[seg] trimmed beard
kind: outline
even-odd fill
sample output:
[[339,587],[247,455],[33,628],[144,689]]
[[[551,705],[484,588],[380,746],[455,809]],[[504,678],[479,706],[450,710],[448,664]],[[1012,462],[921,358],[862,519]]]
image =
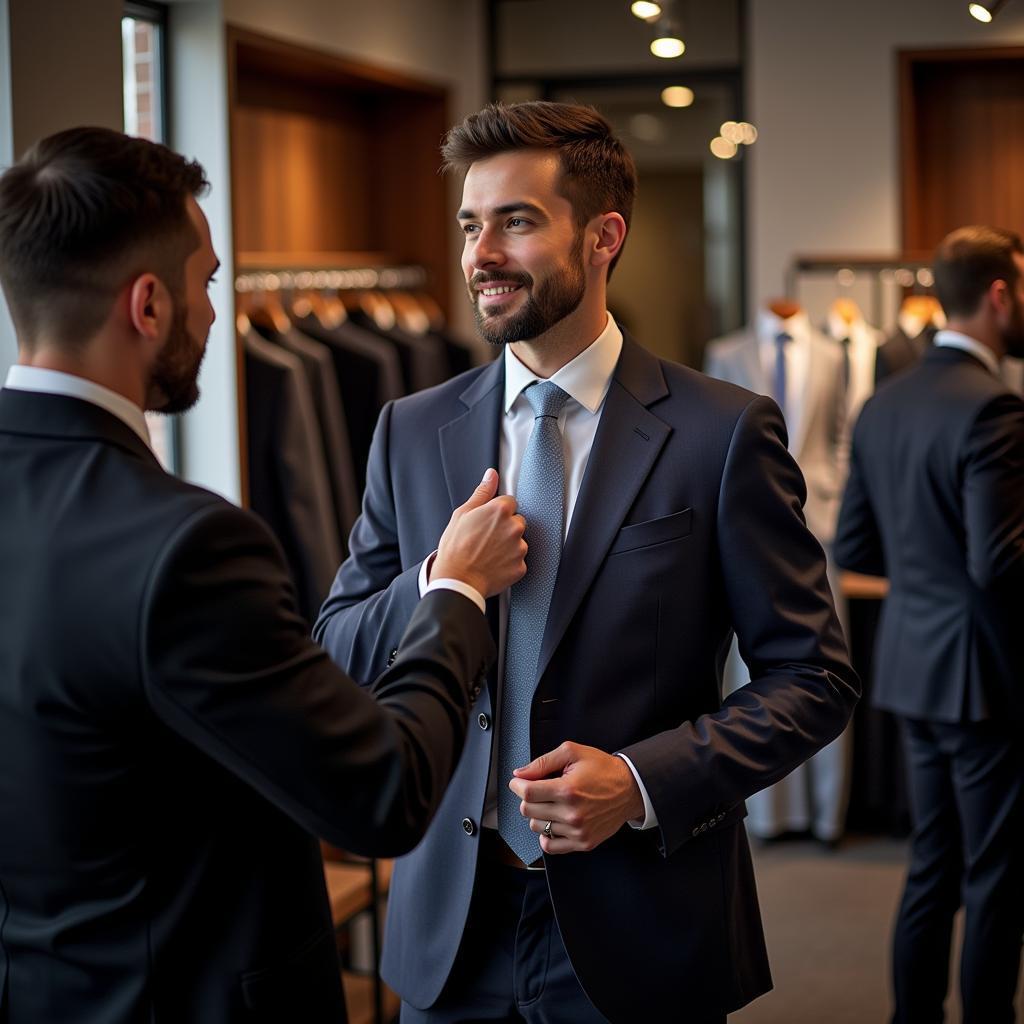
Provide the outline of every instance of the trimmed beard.
[[198,377],[206,346],[196,342],[187,329],[187,304],[183,295],[173,295],[173,311],[172,322],[168,337],[156,360],[151,373],[147,395],[147,409],[166,414],[173,414],[186,411],[195,405],[199,397]]
[[[503,346],[520,341],[531,340],[543,334],[577,309],[582,301],[586,290],[586,282],[583,260],[584,233],[581,229],[576,235],[567,260],[561,267],[542,280],[537,289],[533,290],[534,280],[531,275],[523,273],[499,272],[492,273],[482,272],[474,275],[469,284],[469,293],[478,332],[487,343],[494,346]],[[490,316],[481,309],[476,289],[490,280],[514,281],[529,291],[525,302],[519,312]]]

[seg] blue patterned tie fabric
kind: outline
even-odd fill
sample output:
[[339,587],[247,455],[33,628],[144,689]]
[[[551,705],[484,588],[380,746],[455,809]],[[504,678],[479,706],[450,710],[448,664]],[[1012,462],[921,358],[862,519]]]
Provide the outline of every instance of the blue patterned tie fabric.
[[569,395],[548,381],[528,386],[523,393],[535,412],[535,421],[520,468],[516,497],[518,510],[526,520],[525,538],[529,546],[526,576],[511,588],[499,728],[498,824],[501,837],[525,864],[535,860],[540,856],[539,836],[530,830],[528,820],[519,813],[520,799],[506,787],[514,770],[530,762],[530,712],[535,686],[541,645],[561,554],[565,517],[564,457],[558,416]]
[[791,335],[785,332],[781,332],[775,337],[776,350],[774,384],[774,397],[785,418],[786,412],[787,385],[786,378],[786,345],[793,340]]

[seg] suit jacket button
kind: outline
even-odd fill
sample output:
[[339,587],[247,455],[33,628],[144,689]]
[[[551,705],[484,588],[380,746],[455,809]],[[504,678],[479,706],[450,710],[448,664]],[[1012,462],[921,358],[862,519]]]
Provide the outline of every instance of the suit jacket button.
[[387,667],[390,668],[393,664],[397,657],[398,651],[396,647],[390,651],[387,661]]
[[468,836],[472,836],[476,830],[476,825],[469,817],[462,819],[462,827],[464,831]]
[[478,717],[478,724],[481,729],[486,731],[490,726],[490,720],[487,714],[481,712]]
[[692,832],[692,836],[695,837],[699,835],[700,831],[700,827],[698,826],[693,828]]
[[471,704],[475,702],[480,695],[481,691],[481,687],[478,685],[472,688],[469,695]]

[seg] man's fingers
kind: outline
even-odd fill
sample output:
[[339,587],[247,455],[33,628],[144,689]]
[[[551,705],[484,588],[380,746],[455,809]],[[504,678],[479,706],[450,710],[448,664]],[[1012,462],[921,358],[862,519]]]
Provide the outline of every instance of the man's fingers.
[[554,750],[539,756],[525,766],[514,770],[514,777],[524,779],[541,779],[561,771],[573,761],[574,757],[570,743],[563,743]]
[[481,481],[461,508],[466,512],[485,504],[496,495],[498,484],[498,475],[495,469],[489,467],[485,472]]

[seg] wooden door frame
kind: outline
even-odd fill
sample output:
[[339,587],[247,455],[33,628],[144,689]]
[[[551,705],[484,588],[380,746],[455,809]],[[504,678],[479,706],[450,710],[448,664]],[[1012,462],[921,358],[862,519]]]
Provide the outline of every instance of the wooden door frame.
[[898,50],[900,177],[900,227],[903,253],[913,258],[929,260],[931,253],[908,250],[908,240],[912,233],[911,228],[918,223],[920,216],[919,192],[916,187],[919,171],[918,153],[915,145],[916,137],[917,112],[913,78],[915,68],[922,64],[1008,60],[1024,60],[1024,46],[1006,46],[1002,47],[972,47],[922,50]]

